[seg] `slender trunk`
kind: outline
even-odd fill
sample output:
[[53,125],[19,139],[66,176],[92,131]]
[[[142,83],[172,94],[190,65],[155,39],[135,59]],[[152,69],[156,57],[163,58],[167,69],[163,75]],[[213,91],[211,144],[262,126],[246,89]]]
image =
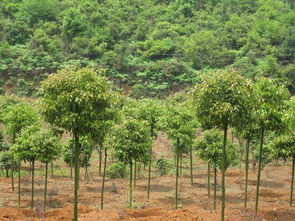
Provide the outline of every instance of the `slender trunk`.
[[[12,161],[11,170],[11,177],[12,191],[16,190],[15,189],[14,184],[14,166],[15,168],[14,159],[14,155],[11,157],[13,157]],[[17,134],[13,133],[12,138],[12,144],[16,143],[15,142],[16,135]]]
[[47,194],[47,185],[48,171],[48,162],[46,162],[45,165],[45,181],[44,186],[45,184],[44,191],[44,213],[46,209]]
[[70,177],[72,180],[73,176],[73,166],[74,152],[74,148],[72,148],[71,158],[70,165]]
[[104,195],[105,179],[106,172],[107,162],[107,150],[105,147],[104,152],[104,161],[103,176],[102,182],[101,197],[101,209],[103,209],[104,203]]
[[217,193],[216,195],[217,191],[217,172],[216,159],[214,162],[214,210],[216,210],[216,201]]
[[249,151],[250,143],[250,139],[247,138],[246,143],[246,152],[245,167],[245,198],[244,207],[247,208],[248,192],[248,178],[249,162]]
[[132,178],[133,174],[132,176],[133,169],[132,164],[133,166],[132,161],[131,159],[130,164],[130,173],[129,188],[129,208],[132,208],[132,200],[133,202],[132,195],[132,180],[133,176]]
[[211,194],[211,189],[210,174],[210,162],[208,162],[207,167],[207,175],[208,173],[207,179],[208,177],[208,184],[207,182],[208,186],[208,198],[210,198]]
[[100,144],[99,151],[99,176],[101,176],[102,166],[102,148]]
[[262,156],[263,149],[264,135],[264,128],[262,128],[261,131],[261,137],[260,146],[259,157],[258,172],[257,179],[256,192],[255,209],[255,214],[257,214],[258,210],[259,196],[260,180],[261,172]]
[[[14,163],[13,164],[12,162],[11,169],[11,177],[12,191],[16,190],[15,189],[14,184]],[[13,158],[13,162],[14,162],[14,157]]]
[[139,162],[137,173],[137,177],[139,180],[140,176],[141,168],[142,164],[140,163]]
[[74,164],[75,168],[75,172],[74,189],[74,221],[78,221],[78,197],[79,179],[79,155],[80,149],[79,138],[78,134],[74,133],[75,147],[75,160]]
[[295,163],[295,154],[294,152],[292,159],[292,175],[291,186],[290,201],[290,206],[292,206],[293,199],[293,195],[294,181]]
[[225,179],[226,163],[226,153],[227,137],[227,132],[228,126],[226,125],[224,129],[224,136],[223,145],[222,156],[223,154],[222,163],[222,199],[221,216],[221,221],[224,221],[225,213]]
[[[150,190],[151,176],[151,172],[152,156],[152,145],[150,148],[149,158],[148,171],[148,181],[147,194],[147,198],[149,201],[150,197]],[[153,126],[151,126],[151,134],[152,140],[154,136],[153,127]]]
[[192,150],[192,146],[190,146],[190,172],[191,182],[191,186],[193,186],[193,163]]
[[183,156],[181,152],[180,157],[180,170],[179,168],[180,172],[180,177],[182,174],[182,168]]
[[18,169],[18,205],[20,208],[21,204],[20,202],[21,200],[21,162],[19,159],[18,164],[19,164]]
[[133,187],[134,189],[136,185],[137,173],[137,162],[135,159],[134,166],[134,176],[133,183]]
[[54,176],[54,169],[53,160],[51,163],[51,177],[53,180]]
[[85,169],[85,171],[84,180],[88,181],[87,174],[87,168],[88,168],[86,164]]
[[177,210],[178,206],[178,186],[179,170],[179,139],[177,138],[176,154],[176,183],[175,198],[175,207]]
[[32,177],[31,184],[31,209],[33,209],[34,205],[34,174],[35,160],[32,160],[32,171],[31,176],[32,174],[31,179]]

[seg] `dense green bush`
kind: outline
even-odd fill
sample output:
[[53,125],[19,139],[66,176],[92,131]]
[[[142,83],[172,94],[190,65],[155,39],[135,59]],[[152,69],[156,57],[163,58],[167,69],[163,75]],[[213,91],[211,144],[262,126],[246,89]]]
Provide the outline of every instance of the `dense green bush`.
[[114,163],[110,166],[107,168],[106,175],[111,178],[124,178],[125,174],[125,168],[126,166],[121,162],[117,162],[115,163]]
[[163,158],[159,158],[155,163],[155,167],[157,168],[160,173],[160,176],[163,176],[167,174],[172,165],[171,164],[169,160]]

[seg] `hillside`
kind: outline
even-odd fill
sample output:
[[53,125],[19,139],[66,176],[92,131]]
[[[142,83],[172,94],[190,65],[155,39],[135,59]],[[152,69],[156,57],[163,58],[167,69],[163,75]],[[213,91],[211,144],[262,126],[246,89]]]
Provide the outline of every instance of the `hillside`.
[[18,95],[33,96],[37,83],[47,75],[69,64],[75,64],[83,66],[92,65],[105,68],[110,79],[127,91],[134,97],[163,97],[171,92],[184,88],[198,81],[198,74],[211,72],[215,69],[235,69],[242,74],[250,78],[254,78],[259,75],[275,77],[287,82],[290,90],[294,92],[295,74],[295,15],[293,0],[146,0],[3,0],[0,3],[0,68],[2,91],[13,89]]

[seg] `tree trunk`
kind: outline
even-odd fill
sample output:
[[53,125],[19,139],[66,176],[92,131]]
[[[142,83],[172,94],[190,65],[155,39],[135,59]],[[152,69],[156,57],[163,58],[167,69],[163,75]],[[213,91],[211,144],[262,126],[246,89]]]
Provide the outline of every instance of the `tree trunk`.
[[102,166],[102,148],[100,144],[99,149],[99,176],[101,176]]
[[74,151],[75,153],[74,148],[72,148],[71,158],[70,165],[70,177],[72,180],[73,176],[73,160],[74,156],[73,158],[74,154]]
[[264,128],[262,128],[261,131],[261,139],[260,144],[259,157],[258,172],[257,179],[256,192],[255,209],[255,214],[257,214],[258,210],[259,196],[260,180],[261,172],[262,156],[263,149],[264,135]]
[[179,170],[179,151],[180,153],[179,148],[179,138],[177,138],[176,154],[176,185],[175,189],[176,187],[175,192],[175,207],[177,210],[178,206],[178,186]]
[[46,209],[47,192],[47,185],[48,171],[48,162],[46,162],[45,165],[45,181],[44,186],[45,184],[44,193],[44,213]]
[[53,180],[54,176],[54,166],[52,161],[51,163],[51,177]]
[[78,134],[74,133],[75,147],[75,160],[74,164],[75,168],[75,172],[74,189],[74,221],[78,221],[78,197],[79,179],[79,155],[80,149],[79,138]]
[[[11,166],[11,177],[12,191],[16,190],[15,189],[14,184],[14,166],[15,168],[14,161],[14,154],[13,156],[13,161],[11,162],[13,162]],[[12,144],[16,143],[15,142],[16,135],[17,134],[13,133],[12,138]]]
[[210,198],[211,194],[211,189],[210,174],[210,162],[208,162],[207,167],[207,173],[208,183],[207,181],[208,189],[208,198]]
[[190,146],[190,172],[191,182],[191,186],[193,186],[193,163],[192,150],[192,146]]
[[294,152],[292,159],[292,175],[291,186],[290,201],[290,206],[292,206],[293,199],[293,195],[294,181],[295,163],[295,154]]
[[247,138],[246,143],[246,152],[245,167],[245,198],[244,207],[247,208],[248,192],[248,178],[249,162],[249,151],[250,143],[250,139]]
[[133,184],[133,188],[137,187],[136,186],[137,172],[137,162],[135,159],[134,166],[134,175]]
[[216,195],[217,191],[217,170],[216,161],[214,161],[214,210],[216,210],[216,206],[217,194]]
[[101,209],[103,209],[104,203],[104,195],[105,179],[106,174],[107,160],[107,150],[105,147],[104,152],[104,161],[103,176],[102,182],[101,197]]
[[32,160],[32,168],[31,179],[32,177],[31,184],[31,209],[33,209],[34,205],[34,174],[35,160]]
[[221,216],[221,221],[224,221],[225,213],[225,179],[226,163],[226,152],[227,138],[227,134],[228,126],[226,125],[224,129],[224,136],[223,145],[222,156],[223,154],[222,163],[222,199]]
[[130,162],[130,173],[129,188],[129,208],[132,208],[132,200],[133,202],[132,193],[132,177],[133,179],[132,175],[133,177],[132,172],[133,174],[132,160]]
[[19,164],[18,169],[18,205],[20,208],[21,204],[20,202],[21,200],[21,162],[19,159],[18,164]]
[[[147,198],[149,201],[150,197],[150,190],[151,176],[151,172],[152,156],[152,145],[150,148],[149,160],[148,171],[148,181],[147,194]],[[151,136],[153,140],[154,135],[153,128],[151,125]]]

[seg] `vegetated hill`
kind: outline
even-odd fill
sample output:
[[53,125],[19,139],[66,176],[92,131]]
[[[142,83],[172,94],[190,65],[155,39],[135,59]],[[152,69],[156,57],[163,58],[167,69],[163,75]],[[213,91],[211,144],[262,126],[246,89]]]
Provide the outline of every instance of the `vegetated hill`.
[[288,83],[290,89],[294,92],[295,84],[295,7],[294,0],[134,0],[0,0],[0,69],[2,90],[13,89],[17,94],[31,96],[37,83],[47,75],[69,64],[90,65],[106,68],[108,76],[119,85],[131,88],[130,95],[135,97],[150,96],[164,96],[173,90],[184,88],[198,81],[198,74],[210,72],[216,69],[234,68],[242,74],[252,78],[261,75],[279,78]]

